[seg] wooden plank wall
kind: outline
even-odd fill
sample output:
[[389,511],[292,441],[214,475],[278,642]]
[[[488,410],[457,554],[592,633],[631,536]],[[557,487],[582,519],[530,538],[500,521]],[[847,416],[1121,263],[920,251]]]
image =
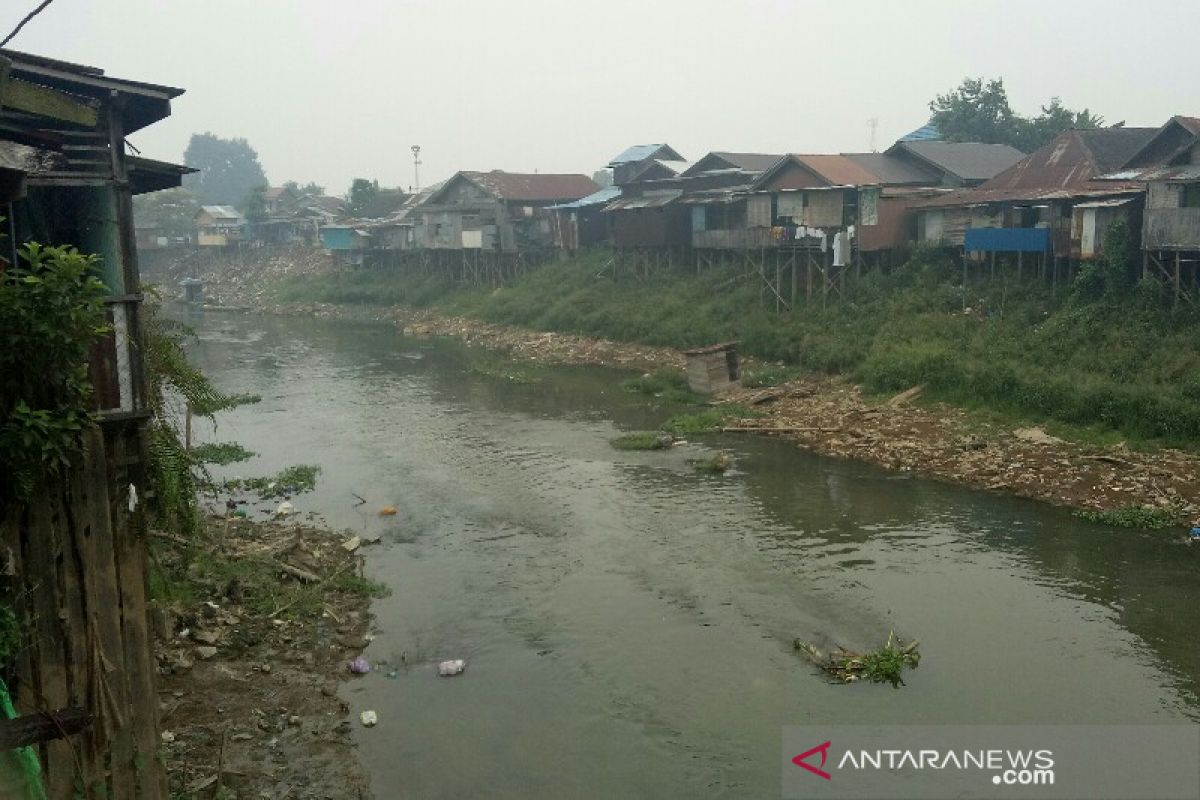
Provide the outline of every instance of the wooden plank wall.
[[0,523],[0,552],[13,565],[8,579],[15,582],[14,605],[19,619],[29,620],[28,645],[18,658],[14,700],[21,715],[77,705],[94,713],[96,723],[82,735],[41,745],[39,753],[47,795],[54,800],[73,798],[143,798],[157,800],[167,797],[165,773],[158,757],[158,706],[155,665],[149,624],[146,574],[147,554],[139,512],[129,513],[127,455],[130,439],[92,429],[84,435],[84,449],[78,464],[54,484],[43,488],[26,507],[9,511]]

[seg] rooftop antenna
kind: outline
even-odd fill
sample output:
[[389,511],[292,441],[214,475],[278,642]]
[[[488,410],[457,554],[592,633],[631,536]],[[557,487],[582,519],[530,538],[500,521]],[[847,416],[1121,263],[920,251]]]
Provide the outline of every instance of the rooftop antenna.
[[410,147],[413,154],[413,159],[415,192],[420,192],[419,167],[422,163],[420,160],[419,155],[421,148],[419,145],[414,145]]
[[870,132],[870,151],[873,153],[878,152],[877,147],[877,131],[879,122],[878,118],[874,118],[867,119],[867,126]]

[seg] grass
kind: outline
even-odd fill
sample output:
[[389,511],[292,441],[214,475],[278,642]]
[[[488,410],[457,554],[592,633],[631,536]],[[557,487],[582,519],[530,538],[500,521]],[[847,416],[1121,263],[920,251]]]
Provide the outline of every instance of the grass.
[[491,353],[479,353],[473,355],[467,366],[467,371],[479,375],[516,384],[533,384],[540,383],[542,379],[528,365]]
[[642,451],[666,449],[672,446],[672,436],[657,432],[638,432],[617,437],[610,440],[611,446],[619,450],[631,450]]
[[391,589],[383,583],[353,574],[341,574],[333,582],[334,587],[342,591],[352,594],[373,599],[381,599],[391,595]]
[[[968,264],[965,287],[962,266],[947,253],[916,249],[900,267],[869,270],[829,302],[798,303],[795,312],[779,314],[761,304],[759,286],[741,278],[736,267],[661,271],[637,280],[600,275],[608,255],[598,252],[532,269],[508,286],[495,290],[462,286],[447,275],[418,276],[380,271],[363,271],[289,281],[278,290],[282,299],[405,305],[540,330],[555,331],[681,348],[739,339],[743,353],[785,366],[748,371],[747,386],[770,385],[800,373],[847,375],[873,394],[891,394],[923,383],[926,399],[1005,416],[1025,424],[1062,425],[1100,437],[1110,434],[1136,446],[1200,447],[1200,349],[1193,343],[1200,310],[1181,303],[1176,309],[1158,281],[1140,281],[1130,251],[1111,230],[1104,246],[1112,260],[1083,267],[1068,285],[1052,286],[1026,277],[1018,283],[1014,264],[1001,264],[995,276],[981,264]],[[666,395],[680,390],[679,376],[653,374],[630,382],[631,390]]]
[[728,404],[698,412],[677,414],[671,417],[661,425],[662,430],[677,436],[697,435],[719,431],[731,419],[750,418],[761,417],[761,413],[747,407],[736,404]]
[[732,466],[733,460],[727,453],[722,452],[706,458],[696,459],[691,462],[695,471],[706,474],[723,474]]
[[1115,527],[1157,530],[1179,526],[1183,517],[1182,513],[1177,507],[1147,508],[1139,506],[1128,506],[1112,510],[1075,510],[1074,515],[1082,519]]
[[681,369],[661,368],[650,373],[624,381],[621,385],[625,391],[650,395],[684,405],[703,405],[709,399],[690,390],[685,373]]
[[778,364],[750,368],[742,371],[741,382],[743,386],[749,388],[761,388],[777,386],[783,384],[800,377],[804,372],[797,367]]
[[258,617],[279,616],[302,621],[320,618],[332,592],[375,599],[388,596],[391,592],[386,585],[347,571],[333,573],[324,583],[303,583],[284,573],[273,559],[240,553],[222,545],[220,528],[210,526],[194,546],[183,548],[173,541],[156,541],[150,574],[150,597],[158,603],[184,611],[198,608],[205,601],[224,602],[223,598],[235,596],[243,608]]

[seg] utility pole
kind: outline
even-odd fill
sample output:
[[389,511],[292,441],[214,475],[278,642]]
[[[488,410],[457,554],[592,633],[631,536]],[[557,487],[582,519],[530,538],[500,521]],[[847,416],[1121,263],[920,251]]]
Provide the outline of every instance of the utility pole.
[[423,163],[420,160],[419,155],[421,148],[419,145],[414,145],[410,147],[413,154],[414,178],[414,192],[420,192],[419,166]]
[[879,121],[878,119],[873,117],[867,120],[867,125],[870,132],[870,150],[872,153],[877,152],[877,132]]

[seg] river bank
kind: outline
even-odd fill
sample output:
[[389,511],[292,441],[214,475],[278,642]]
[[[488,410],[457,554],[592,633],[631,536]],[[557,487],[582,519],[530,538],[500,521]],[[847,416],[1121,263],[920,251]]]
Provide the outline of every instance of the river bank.
[[199,542],[159,533],[154,538],[155,621],[163,747],[173,797],[285,797],[318,800],[370,797],[369,785],[352,742],[351,708],[339,696],[339,689],[350,677],[346,664],[368,646],[370,584],[359,575],[362,560],[343,547],[343,537],[327,530],[284,521],[264,522],[213,517],[206,520]]
[[[1109,518],[1135,526],[1147,524],[1186,526],[1200,510],[1200,455],[1168,447],[1129,447],[1115,436],[1086,436],[1071,442],[1017,416],[981,413],[907,394],[868,394],[849,377],[809,374],[780,387],[779,398],[755,407],[762,417],[751,421],[730,423],[730,427],[779,430],[756,432],[783,437],[815,452],[862,461],[992,491],[1000,491],[1076,509],[1118,513]],[[276,258],[209,270],[201,274],[212,306],[258,313],[389,322],[411,336],[448,336],[519,359],[554,364],[595,364],[645,372],[683,364],[679,349],[525,328],[446,313],[438,309],[311,302],[290,302],[279,300],[279,283],[328,278],[329,269],[317,259]],[[168,282],[178,279],[178,269],[159,273]],[[751,393],[726,398],[732,402],[745,403]]]

